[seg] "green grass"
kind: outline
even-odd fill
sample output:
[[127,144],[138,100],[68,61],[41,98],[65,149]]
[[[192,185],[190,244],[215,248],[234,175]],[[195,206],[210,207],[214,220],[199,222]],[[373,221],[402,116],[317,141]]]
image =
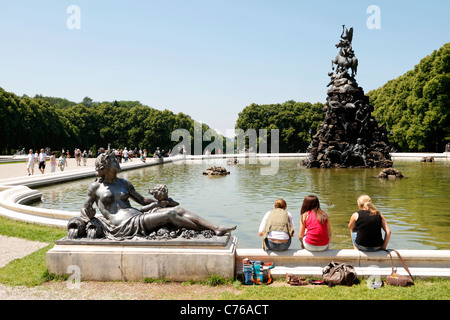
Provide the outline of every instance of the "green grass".
[[225,299],[260,300],[448,300],[450,297],[450,280],[442,279],[415,280],[415,285],[410,287],[394,287],[386,285],[379,289],[368,289],[366,280],[362,279],[360,283],[350,287],[342,286],[329,287],[324,285],[320,286],[288,286],[290,287],[282,286],[266,285],[242,286],[243,288],[238,295],[228,292],[224,292],[220,298]]
[[145,283],[156,283],[160,284],[165,283],[170,283],[170,280],[169,280],[165,278],[158,279],[152,278],[144,278],[142,281]]
[[[385,286],[379,289],[368,289],[365,278],[352,287],[338,286],[331,288],[327,286],[311,286],[303,287],[280,285],[285,279],[278,279],[271,285],[255,285],[251,286],[243,285],[239,280],[227,279],[214,275],[204,281],[187,281],[182,285],[207,285],[215,288],[219,292],[211,299],[244,300],[450,300],[450,279],[443,279],[415,280],[415,285],[408,288]],[[17,259],[0,269],[0,284],[15,286],[38,286],[48,281],[65,280],[64,276],[56,278],[48,273],[46,266],[46,253],[54,246],[54,242],[66,235],[66,230],[55,227],[49,227],[28,223],[15,221],[0,217],[0,234],[8,236],[49,243],[47,246],[30,254],[23,258]],[[143,279],[147,283],[157,283],[161,285],[171,285],[171,282],[165,279]],[[172,298],[177,300],[177,295]]]
[[34,286],[39,285],[53,278],[48,272],[46,266],[46,253],[54,246],[54,242],[66,235],[66,230],[55,227],[50,227],[7,219],[0,216],[0,234],[7,236],[42,242],[49,243],[47,246],[30,254],[23,258],[14,260],[0,269],[0,283],[7,285],[14,286],[20,285],[25,286]]
[[12,286],[25,286],[29,287],[39,285],[54,278],[48,274],[46,267],[46,252],[54,246],[51,244],[30,254],[23,258],[14,260],[4,267],[0,269],[0,283]]
[[0,217],[0,234],[7,236],[20,238],[29,240],[34,241],[53,243],[66,235],[65,229],[54,227],[49,227],[26,222],[22,222]]

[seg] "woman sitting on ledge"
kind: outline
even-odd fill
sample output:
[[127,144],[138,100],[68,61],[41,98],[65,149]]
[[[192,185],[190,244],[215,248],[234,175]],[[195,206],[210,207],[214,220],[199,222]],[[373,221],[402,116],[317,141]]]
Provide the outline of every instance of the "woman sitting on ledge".
[[263,236],[263,241],[262,245],[264,250],[281,251],[287,250],[291,243],[291,238],[295,232],[295,228],[291,214],[287,210],[287,204],[282,198],[275,201],[274,209],[266,213],[261,222],[259,229],[259,236]]
[[301,210],[300,232],[299,237],[303,249],[307,249],[309,251],[323,251],[328,249],[331,236],[331,226],[327,214],[320,207],[319,199],[315,196],[306,196],[303,202]]
[[[81,218],[76,217],[70,220],[68,226],[68,238],[82,238],[84,228],[89,238],[99,238],[106,237],[112,239],[118,239],[131,238],[135,236],[145,236],[162,227],[174,227],[178,229],[184,228],[198,231],[209,230],[214,231],[216,235],[221,236],[234,230],[237,226],[230,228],[215,225],[193,213],[178,207],[178,203],[169,198],[160,201],[144,197],[136,191],[130,181],[116,177],[121,168],[113,150],[109,150],[98,156],[94,164],[99,177],[89,188],[87,197],[81,210]],[[129,201],[130,198],[144,206],[144,212],[132,207]],[[95,216],[96,212],[93,206],[94,202],[100,211],[101,216]]]
[[[384,251],[386,249],[390,239],[391,233],[389,226],[384,217],[373,204],[370,197],[367,195],[361,195],[357,201],[358,206],[360,210],[352,215],[348,227],[350,229],[354,248],[363,251],[375,251],[383,249]],[[383,241],[381,230],[385,230],[385,237]]]

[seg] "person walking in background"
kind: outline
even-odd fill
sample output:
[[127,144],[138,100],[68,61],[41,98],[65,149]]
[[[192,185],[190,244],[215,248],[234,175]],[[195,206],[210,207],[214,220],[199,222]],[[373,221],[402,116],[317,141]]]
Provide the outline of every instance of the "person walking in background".
[[61,154],[61,155],[58,160],[58,165],[60,169],[60,171],[64,171],[65,167],[68,166],[68,162],[66,158],[66,155],[65,154]]
[[147,152],[145,148],[142,153],[141,151],[140,161],[141,160],[142,162],[146,162],[147,154]]
[[[362,251],[375,251],[387,248],[391,235],[391,230],[385,218],[378,210],[375,205],[371,202],[371,198],[367,195],[362,195],[357,199],[357,203],[360,210],[351,216],[348,227],[350,230],[354,249]],[[385,236],[383,240],[381,229],[385,231]]]
[[85,149],[82,154],[83,161],[83,165],[86,166],[87,163],[88,153]]
[[319,199],[315,196],[311,195],[305,197],[302,206],[301,210],[300,229],[299,238],[303,249],[310,251],[323,251],[328,249],[331,237],[331,225],[329,221],[327,213],[321,209]]
[[77,150],[76,148],[74,152],[75,154],[76,162],[77,166],[81,166],[81,159],[82,157],[81,150],[77,148]]
[[263,237],[263,250],[282,251],[287,250],[291,243],[291,238],[295,232],[295,228],[291,214],[287,210],[287,204],[282,198],[275,201],[274,209],[266,213],[261,222],[259,229],[259,236]]
[[51,154],[50,158],[51,172],[55,172],[56,170],[57,163],[56,158],[54,150]]
[[42,174],[44,174],[45,170],[47,154],[45,152],[43,148],[40,150],[39,157],[39,165],[38,167]]
[[35,174],[34,173],[35,156],[32,149],[30,149],[27,158],[26,162],[26,166],[28,174],[29,175]]

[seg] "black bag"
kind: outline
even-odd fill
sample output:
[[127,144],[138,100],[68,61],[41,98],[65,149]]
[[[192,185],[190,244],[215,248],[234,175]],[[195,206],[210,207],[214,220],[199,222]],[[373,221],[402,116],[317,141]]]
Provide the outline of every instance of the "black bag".
[[322,274],[322,279],[328,286],[341,285],[352,286],[354,281],[356,278],[356,272],[353,266],[343,263],[339,263],[331,262],[323,269]]

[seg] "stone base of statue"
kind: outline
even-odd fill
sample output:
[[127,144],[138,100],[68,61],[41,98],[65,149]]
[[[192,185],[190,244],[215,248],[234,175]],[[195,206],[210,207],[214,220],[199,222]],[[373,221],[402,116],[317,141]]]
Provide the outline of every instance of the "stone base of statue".
[[131,240],[114,241],[103,239],[88,240],[84,239],[72,239],[64,238],[56,241],[55,246],[47,252],[47,269],[52,274],[61,275],[78,276],[73,272],[79,272],[80,280],[113,281],[141,281],[145,279],[166,279],[174,281],[204,280],[213,275],[221,276],[225,278],[234,278],[235,266],[235,255],[237,244],[237,238],[228,234],[224,236],[216,236],[209,239],[144,240],[135,241]]

